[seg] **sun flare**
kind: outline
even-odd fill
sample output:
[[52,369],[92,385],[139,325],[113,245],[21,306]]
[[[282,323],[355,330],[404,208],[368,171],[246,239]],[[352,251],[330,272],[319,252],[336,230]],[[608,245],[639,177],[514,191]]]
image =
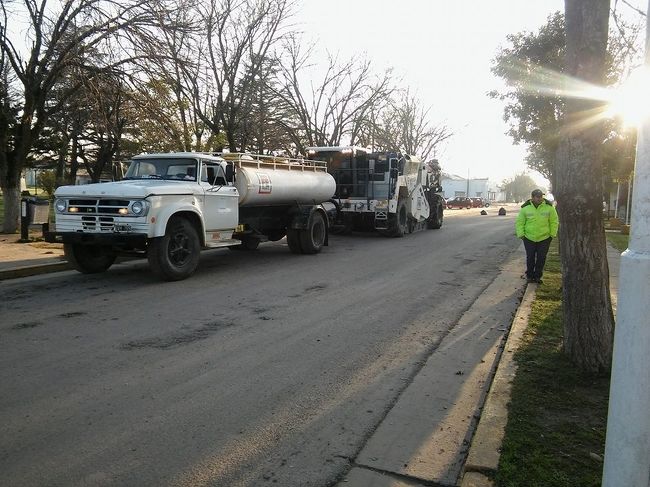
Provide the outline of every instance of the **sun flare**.
[[625,125],[630,126],[637,126],[650,117],[650,69],[644,67],[635,71],[622,85],[612,90],[608,102],[607,115],[621,117]]
[[609,87],[598,86],[553,70],[537,66],[533,67],[523,64],[515,64],[512,68],[513,78],[518,79],[519,88],[537,96],[561,97],[567,99],[580,99],[597,101],[603,104],[582,114],[582,119],[572,122],[570,129],[582,129],[608,118],[620,118],[626,127],[639,126],[642,122],[650,121],[650,68],[644,66],[633,71],[626,81],[619,86]]

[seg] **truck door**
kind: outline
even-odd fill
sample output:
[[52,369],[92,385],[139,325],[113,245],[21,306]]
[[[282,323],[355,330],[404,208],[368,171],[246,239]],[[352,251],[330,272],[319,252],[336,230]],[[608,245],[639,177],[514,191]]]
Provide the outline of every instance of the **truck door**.
[[233,231],[238,223],[238,194],[235,187],[227,184],[224,171],[221,164],[203,161],[201,165],[201,172],[200,183],[204,191],[204,216],[206,235],[206,241],[230,239]]

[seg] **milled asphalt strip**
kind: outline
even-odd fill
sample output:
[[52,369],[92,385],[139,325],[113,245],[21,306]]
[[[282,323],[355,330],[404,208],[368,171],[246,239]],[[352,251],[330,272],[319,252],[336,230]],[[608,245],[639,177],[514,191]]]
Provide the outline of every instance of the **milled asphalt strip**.
[[498,275],[452,329],[403,393],[354,461],[354,467],[338,485],[360,487],[389,487],[454,486],[459,479],[471,438],[494,372],[500,357],[504,341],[520,303],[526,282],[520,278],[524,265],[523,252],[516,252]]

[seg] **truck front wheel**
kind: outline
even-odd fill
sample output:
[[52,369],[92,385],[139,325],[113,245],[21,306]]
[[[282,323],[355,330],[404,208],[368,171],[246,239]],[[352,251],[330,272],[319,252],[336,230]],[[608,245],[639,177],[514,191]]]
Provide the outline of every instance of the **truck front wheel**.
[[168,223],[165,235],[150,240],[148,251],[148,261],[153,272],[163,279],[172,281],[185,279],[193,273],[198,265],[200,254],[200,243],[196,230],[186,218],[172,217]]
[[437,229],[441,228],[443,221],[443,208],[441,203],[437,202],[436,204],[432,205],[431,210],[431,214],[427,220],[427,229]]
[[325,242],[327,231],[325,220],[320,212],[316,211],[311,216],[309,220],[308,227],[300,232],[300,246],[303,254],[314,254],[320,252]]
[[64,254],[66,259],[72,266],[76,270],[82,273],[88,274],[104,272],[114,263],[116,256],[114,252],[110,246],[94,245],[68,244],[64,244]]

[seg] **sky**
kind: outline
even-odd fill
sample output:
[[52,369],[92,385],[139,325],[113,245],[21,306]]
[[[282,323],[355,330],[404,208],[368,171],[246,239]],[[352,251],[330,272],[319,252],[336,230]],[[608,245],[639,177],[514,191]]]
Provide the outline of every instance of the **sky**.
[[498,183],[525,171],[542,186],[549,183],[539,174],[528,170],[524,161],[526,151],[524,146],[514,145],[512,139],[504,133],[509,129],[503,119],[503,102],[489,98],[487,92],[505,87],[503,81],[491,74],[490,68],[500,46],[507,46],[506,35],[524,31],[537,31],[553,12],[565,9],[563,0],[359,0],[304,0],[296,16],[307,37],[316,41],[319,47],[340,54],[343,59],[364,52],[378,71],[393,66],[395,75],[401,78],[404,87],[410,87],[426,106],[431,106],[431,123],[447,125],[454,134],[438,156],[444,172],[472,178],[486,178]]

